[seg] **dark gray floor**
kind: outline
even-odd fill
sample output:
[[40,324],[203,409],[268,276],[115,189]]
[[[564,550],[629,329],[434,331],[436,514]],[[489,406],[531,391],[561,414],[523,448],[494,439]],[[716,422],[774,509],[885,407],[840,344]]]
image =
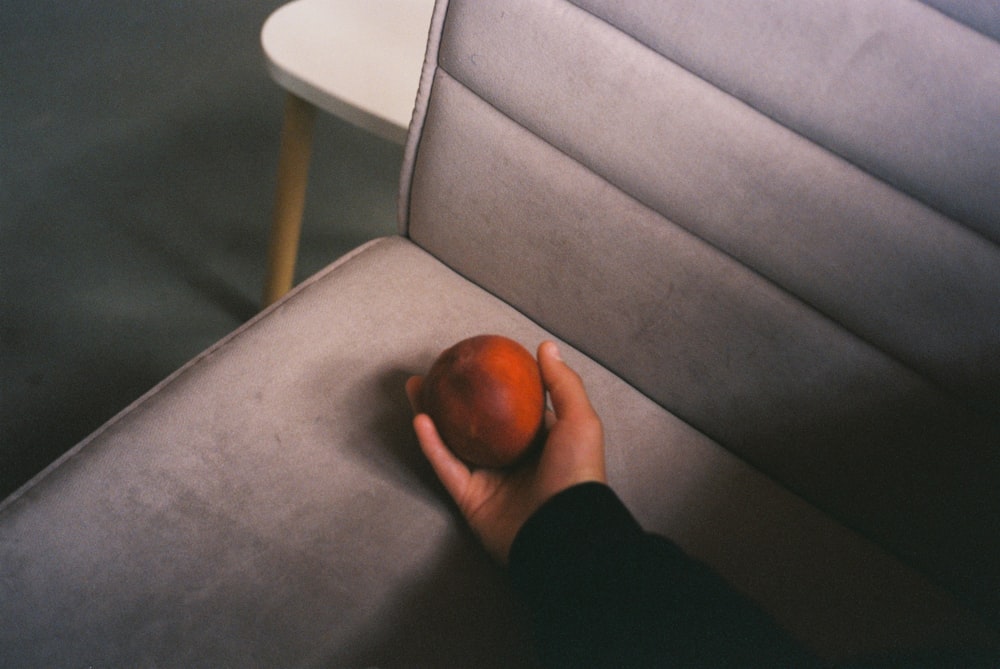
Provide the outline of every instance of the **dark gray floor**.
[[[283,93],[266,75],[259,45],[259,26],[280,3],[251,0],[200,0],[184,3],[140,3],[118,0],[78,3],[55,0],[5,0],[0,11],[0,394],[0,499],[183,363],[252,315],[258,307],[271,205]],[[395,232],[395,195],[402,149],[322,114],[318,121],[299,275],[306,276],[366,239]]]

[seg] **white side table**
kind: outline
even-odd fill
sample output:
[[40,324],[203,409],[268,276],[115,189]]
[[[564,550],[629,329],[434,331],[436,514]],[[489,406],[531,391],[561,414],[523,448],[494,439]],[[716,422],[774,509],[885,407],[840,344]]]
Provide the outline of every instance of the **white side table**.
[[401,143],[405,141],[419,81],[434,0],[296,0],[277,9],[262,27],[261,42],[271,77],[288,92],[281,136],[275,204],[269,244],[263,302],[266,307],[291,288],[297,254],[311,149],[313,123],[317,109],[324,110],[384,138]]

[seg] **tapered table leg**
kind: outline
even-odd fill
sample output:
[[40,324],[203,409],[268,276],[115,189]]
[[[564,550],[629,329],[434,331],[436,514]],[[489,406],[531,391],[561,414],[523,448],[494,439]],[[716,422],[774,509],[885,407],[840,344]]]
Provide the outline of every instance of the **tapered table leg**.
[[311,152],[312,134],[317,107],[290,92],[286,99],[283,124],[281,133],[275,202],[267,256],[267,266],[262,306],[267,307],[287,292],[292,286],[300,236]]

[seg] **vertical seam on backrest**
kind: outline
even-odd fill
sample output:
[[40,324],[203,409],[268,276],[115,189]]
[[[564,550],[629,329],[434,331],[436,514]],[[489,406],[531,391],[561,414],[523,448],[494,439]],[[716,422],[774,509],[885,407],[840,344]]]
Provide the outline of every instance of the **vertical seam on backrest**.
[[436,0],[428,34],[428,40],[416,98],[404,152],[404,157],[400,173],[400,183],[397,199],[397,224],[398,234],[409,237],[409,222],[413,177],[430,99],[433,93],[434,74],[438,68],[438,53],[450,0]]

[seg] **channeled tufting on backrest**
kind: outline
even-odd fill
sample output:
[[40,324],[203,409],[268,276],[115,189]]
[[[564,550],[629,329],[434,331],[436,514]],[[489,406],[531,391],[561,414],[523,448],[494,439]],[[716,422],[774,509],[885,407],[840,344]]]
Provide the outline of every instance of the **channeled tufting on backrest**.
[[984,13],[976,29],[915,0],[829,2],[780,0],[764,3],[589,0],[452,0],[438,10],[444,25],[426,111],[417,113],[423,134],[412,135],[402,208],[406,234],[441,260],[606,365],[664,407],[794,492],[995,617],[1000,615],[1000,209],[1000,47]]

